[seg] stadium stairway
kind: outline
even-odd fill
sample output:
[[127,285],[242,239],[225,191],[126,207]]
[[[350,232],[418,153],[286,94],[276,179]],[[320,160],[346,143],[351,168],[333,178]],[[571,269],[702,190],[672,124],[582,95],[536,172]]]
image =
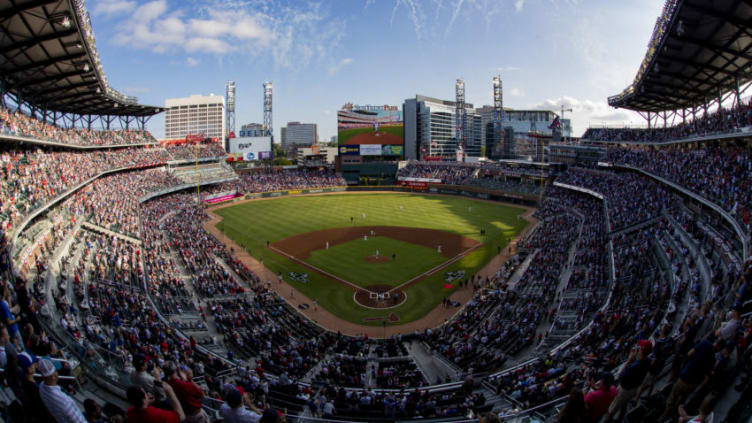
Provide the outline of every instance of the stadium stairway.
[[514,273],[509,279],[507,283],[507,289],[512,290],[516,287],[517,283],[520,281],[530,265],[534,257],[539,253],[540,249],[536,249],[526,257],[524,261],[519,265],[517,269]]
[[436,360],[436,356],[430,353],[422,342],[415,341],[408,344],[408,348],[415,362],[430,384],[439,384],[444,383],[448,380],[457,381],[461,373],[458,368],[449,365],[447,361],[441,360]]

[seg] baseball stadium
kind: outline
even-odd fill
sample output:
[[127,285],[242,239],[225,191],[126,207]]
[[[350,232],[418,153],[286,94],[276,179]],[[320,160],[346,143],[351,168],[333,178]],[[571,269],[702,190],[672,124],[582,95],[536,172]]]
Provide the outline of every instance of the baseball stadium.
[[[0,419],[4,422],[213,423],[442,422],[752,422],[752,258],[750,248],[752,197],[752,101],[743,95],[752,82],[752,5],[742,0],[666,0],[632,84],[604,100],[611,106],[644,116],[646,127],[591,126],[579,138],[562,136],[563,110],[523,111],[552,121],[544,128],[516,129],[510,117],[524,114],[502,106],[500,78],[493,80],[494,106],[481,110],[465,103],[464,80],[456,81],[456,102],[417,96],[399,106],[345,106],[337,115],[336,159],[327,163],[321,145],[285,164],[268,151],[231,153],[234,127],[218,138],[202,132],[157,140],[148,121],[173,108],[146,105],[110,86],[99,57],[91,20],[136,3],[94,2],[91,17],[84,0],[6,0],[0,2],[0,225]],[[260,125],[246,144],[276,151],[267,125]],[[271,113],[271,83],[264,82],[264,107]]]

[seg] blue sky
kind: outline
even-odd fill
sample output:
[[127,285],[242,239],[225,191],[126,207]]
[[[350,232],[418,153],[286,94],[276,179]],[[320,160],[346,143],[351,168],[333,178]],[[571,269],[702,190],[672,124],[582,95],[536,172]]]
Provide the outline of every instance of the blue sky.
[[[336,110],[345,103],[401,105],[404,99],[420,94],[452,100],[456,77],[465,79],[467,101],[477,105],[492,104],[491,79],[495,74],[502,74],[505,107],[559,110],[561,103],[573,108],[574,135],[580,135],[589,125],[642,123],[637,115],[607,107],[606,97],[618,93],[633,80],[663,3],[657,0],[337,0],[319,1],[221,0],[91,0],[87,3],[97,41],[97,47],[110,85],[146,104],[163,105],[166,98],[212,93],[223,95],[226,80],[237,82],[237,124],[262,121],[262,81],[274,82],[274,124],[277,141],[280,128],[290,121],[317,122],[321,140],[336,134]],[[164,135],[164,117],[160,114],[149,123],[149,128],[157,138]]]

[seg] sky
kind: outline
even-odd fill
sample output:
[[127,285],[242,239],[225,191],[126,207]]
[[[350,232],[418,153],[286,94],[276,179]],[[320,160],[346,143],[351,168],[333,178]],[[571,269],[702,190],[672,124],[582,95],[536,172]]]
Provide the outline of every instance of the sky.
[[[127,95],[137,96],[142,104],[163,106],[165,99],[200,94],[224,95],[226,80],[236,81],[236,130],[244,123],[262,122],[262,82],[274,82],[273,121],[277,142],[281,127],[290,121],[317,123],[321,141],[336,135],[336,111],[345,103],[401,106],[404,100],[419,94],[453,101],[455,79],[464,78],[467,102],[479,106],[492,103],[492,77],[502,75],[504,107],[560,111],[562,105],[574,110],[564,116],[573,119],[573,135],[580,136],[588,126],[641,125],[644,121],[636,114],[607,106],[606,97],[622,92],[633,80],[664,2],[657,0],[608,1],[604,0],[326,0],[320,1],[264,0],[91,0],[87,2],[99,54],[110,86]],[[157,139],[164,136],[164,114],[153,117],[147,127]]]

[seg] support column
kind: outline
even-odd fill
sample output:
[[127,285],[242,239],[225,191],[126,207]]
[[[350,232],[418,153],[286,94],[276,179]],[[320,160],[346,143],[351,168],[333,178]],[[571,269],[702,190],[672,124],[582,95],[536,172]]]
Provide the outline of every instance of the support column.
[[648,129],[652,128],[651,127],[651,112],[648,111],[647,113]]

